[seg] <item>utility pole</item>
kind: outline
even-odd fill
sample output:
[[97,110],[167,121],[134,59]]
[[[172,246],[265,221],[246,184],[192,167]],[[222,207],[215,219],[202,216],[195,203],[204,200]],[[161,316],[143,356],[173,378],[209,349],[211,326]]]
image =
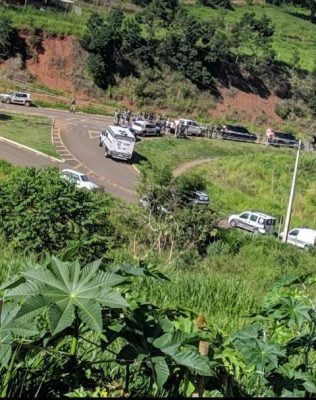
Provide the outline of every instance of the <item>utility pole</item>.
[[295,165],[293,175],[291,189],[290,194],[287,211],[284,228],[284,234],[283,232],[282,242],[285,243],[287,242],[288,235],[291,218],[292,209],[294,198],[295,189],[297,173],[298,169],[299,158],[301,145],[301,140],[299,140],[299,142],[297,152]]

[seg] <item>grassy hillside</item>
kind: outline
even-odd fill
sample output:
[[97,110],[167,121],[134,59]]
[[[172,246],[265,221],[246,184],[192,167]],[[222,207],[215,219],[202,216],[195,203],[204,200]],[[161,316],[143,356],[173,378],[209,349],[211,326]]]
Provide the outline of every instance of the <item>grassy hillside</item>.
[[[293,6],[278,7],[266,5],[246,5],[234,6],[232,10],[225,10],[191,4],[185,4],[181,6],[191,14],[202,20],[208,21],[220,17],[225,16],[227,27],[233,22],[240,18],[245,12],[254,12],[258,15],[265,13],[271,18],[275,26],[275,33],[273,46],[276,52],[278,60],[286,62],[290,61],[295,52],[301,57],[301,67],[310,70],[313,68],[316,57],[316,25],[306,20],[308,14],[308,10]],[[9,8],[0,6],[1,14],[9,17],[13,21],[13,25],[18,28],[38,28],[50,33],[56,34],[73,35],[81,37],[85,30],[85,25],[92,10],[104,15],[108,13],[108,8],[102,7],[96,8],[92,8],[88,6],[82,6],[80,14],[71,12],[57,11],[49,8],[42,11],[31,6],[15,8]],[[161,29],[158,34],[161,35]]]
[[308,10],[291,6],[278,7],[266,5],[234,6],[232,10],[223,10],[195,5],[185,5],[185,9],[191,14],[202,20],[208,21],[213,18],[224,15],[228,25],[240,18],[245,12],[255,12],[258,16],[264,13],[270,17],[274,23],[275,31],[273,43],[273,47],[276,52],[277,59],[288,63],[295,53],[301,57],[301,67],[311,70],[315,64],[316,54],[316,25],[307,20]]
[[[170,165],[174,168],[184,162],[200,158],[214,158],[209,163],[195,168],[198,173],[205,177],[212,203],[223,215],[242,211],[246,209],[258,209],[277,216],[285,215],[296,152],[290,149],[267,148],[261,145],[205,139],[197,139],[189,140],[183,139],[161,138],[163,139],[144,141],[138,144],[136,148],[137,152],[153,163],[165,163]],[[315,201],[316,161],[315,155],[304,152],[301,156],[293,215],[293,224],[300,225],[307,225],[316,228],[316,205]]]

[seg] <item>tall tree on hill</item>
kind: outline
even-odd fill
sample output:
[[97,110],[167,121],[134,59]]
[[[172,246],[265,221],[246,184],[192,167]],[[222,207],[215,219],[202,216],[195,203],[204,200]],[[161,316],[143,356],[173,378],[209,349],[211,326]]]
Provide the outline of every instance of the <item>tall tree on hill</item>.
[[121,50],[122,42],[121,30],[123,19],[123,12],[116,10],[110,12],[105,21],[98,13],[93,13],[90,17],[87,24],[87,30],[82,39],[81,42],[83,48],[90,52],[89,63],[89,67],[93,75],[95,82],[101,87],[105,87],[109,84],[114,84],[115,80],[114,75],[117,70],[118,62],[121,57],[120,48]]

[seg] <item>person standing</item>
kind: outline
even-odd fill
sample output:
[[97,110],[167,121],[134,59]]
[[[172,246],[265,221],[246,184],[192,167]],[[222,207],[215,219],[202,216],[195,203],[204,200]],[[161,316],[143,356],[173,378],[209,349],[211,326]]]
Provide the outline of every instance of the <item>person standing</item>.
[[75,113],[76,109],[76,99],[77,98],[73,97],[70,102],[70,112]]

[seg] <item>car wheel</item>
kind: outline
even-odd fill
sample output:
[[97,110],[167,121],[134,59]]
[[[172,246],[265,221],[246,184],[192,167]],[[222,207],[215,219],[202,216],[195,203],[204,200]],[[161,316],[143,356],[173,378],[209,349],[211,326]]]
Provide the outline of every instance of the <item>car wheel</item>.
[[107,158],[109,158],[109,155],[108,150],[105,146],[105,151],[104,156]]
[[304,250],[308,252],[311,248],[311,246],[309,245],[305,245],[303,248]]
[[11,101],[8,97],[5,101],[6,104],[10,104],[11,102]]
[[234,219],[230,221],[230,226],[233,228],[235,228],[237,225],[236,219],[235,221]]
[[102,147],[103,146],[102,141],[99,141],[99,147]]
[[25,104],[26,107],[29,107],[30,106],[30,102],[28,101],[26,101]]
[[258,235],[259,233],[259,231],[256,227],[254,230],[253,228],[253,233],[254,235]]

